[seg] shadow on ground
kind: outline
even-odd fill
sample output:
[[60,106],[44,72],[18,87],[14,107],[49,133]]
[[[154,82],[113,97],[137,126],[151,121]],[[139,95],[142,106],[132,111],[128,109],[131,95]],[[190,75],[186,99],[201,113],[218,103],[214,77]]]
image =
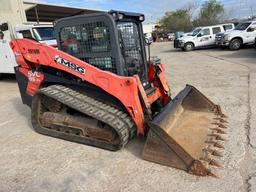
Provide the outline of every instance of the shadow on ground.
[[6,83],[11,82],[9,83],[13,82],[17,82],[14,74],[1,74],[0,79],[1,82],[8,82]]
[[22,116],[26,118],[28,123],[28,126],[33,130],[30,117],[31,113],[30,108],[26,105],[23,104],[21,98],[19,96],[18,94],[18,96],[14,98],[11,100],[12,106],[13,109],[17,112],[19,116]]
[[136,137],[129,142],[125,148],[128,151],[135,156],[139,158],[142,158],[142,154],[146,139],[146,137],[138,136]]
[[[230,53],[232,54],[226,55],[226,57],[233,58],[255,58],[256,60],[256,49],[252,49],[246,48],[238,51],[234,51]],[[255,59],[254,62],[251,63],[255,63]]]
[[166,53],[171,53],[172,52],[177,53],[181,53],[185,52],[180,49],[170,49],[168,50],[164,50],[161,52]]

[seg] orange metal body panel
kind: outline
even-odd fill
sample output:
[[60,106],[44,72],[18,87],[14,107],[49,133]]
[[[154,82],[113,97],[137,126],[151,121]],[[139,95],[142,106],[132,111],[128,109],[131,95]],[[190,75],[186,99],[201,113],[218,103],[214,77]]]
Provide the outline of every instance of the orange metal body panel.
[[[125,106],[137,126],[137,133],[143,135],[145,132],[145,124],[143,108],[140,99],[139,94],[141,94],[146,105],[148,107],[158,98],[162,96],[164,100],[168,100],[165,91],[167,85],[160,85],[158,77],[151,78],[153,84],[156,80],[158,83],[156,91],[148,97],[146,95],[140,80],[138,76],[127,77],[119,76],[110,72],[101,70],[91,65],[53,47],[27,39],[15,39],[10,44],[16,57],[18,63],[22,68],[26,68],[21,73],[30,73],[34,78],[28,79],[29,81],[27,90],[28,94],[33,95],[40,86],[41,82],[43,79],[43,74],[35,74],[31,71],[32,67],[36,68],[36,65],[43,65],[52,67],[69,73],[83,80],[96,85],[116,98]],[[60,57],[85,69],[85,73],[80,73],[77,71],[73,70],[66,66],[61,64],[56,61],[56,56]],[[153,74],[152,69],[151,72]]]

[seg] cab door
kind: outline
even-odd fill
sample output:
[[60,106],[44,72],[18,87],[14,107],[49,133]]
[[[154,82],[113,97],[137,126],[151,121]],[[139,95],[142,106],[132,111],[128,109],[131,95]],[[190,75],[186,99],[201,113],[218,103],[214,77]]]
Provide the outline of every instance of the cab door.
[[216,45],[215,44],[215,38],[217,33],[224,32],[224,28],[221,26],[215,26],[217,27],[212,27],[212,31],[213,35],[211,36],[214,37],[210,40],[212,40],[212,44]]
[[197,47],[201,47],[210,46],[215,44],[215,39],[213,38],[212,29],[210,28],[203,28],[197,36],[196,41],[196,45]]
[[251,24],[247,29],[246,32],[246,38],[245,43],[253,43],[255,41],[256,33],[256,23]]

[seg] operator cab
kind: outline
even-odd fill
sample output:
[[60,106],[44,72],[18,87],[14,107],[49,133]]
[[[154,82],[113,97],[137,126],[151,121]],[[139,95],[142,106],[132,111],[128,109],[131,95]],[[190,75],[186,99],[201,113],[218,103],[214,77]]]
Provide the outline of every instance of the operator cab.
[[143,31],[142,30],[142,23],[144,20],[144,14],[115,11],[112,10],[107,13],[98,13],[87,15],[81,15],[58,20],[54,27],[56,32],[58,48],[63,51],[68,53],[98,68],[112,72],[121,76],[132,76],[138,74],[144,86],[147,84],[147,66],[146,55]]

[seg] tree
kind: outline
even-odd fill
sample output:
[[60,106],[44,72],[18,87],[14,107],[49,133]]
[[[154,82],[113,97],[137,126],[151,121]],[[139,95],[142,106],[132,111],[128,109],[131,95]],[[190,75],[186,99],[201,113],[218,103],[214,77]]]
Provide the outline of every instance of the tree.
[[199,14],[198,19],[194,20],[193,24],[197,26],[212,25],[218,24],[222,22],[223,23],[225,10],[224,9],[224,5],[219,2],[220,1],[214,0],[208,0],[202,4]]
[[[166,11],[165,16],[160,19],[159,23],[161,27],[162,31],[172,32],[177,31],[183,31],[187,32],[196,27],[201,26],[213,25],[221,23],[227,19],[229,14],[231,13],[226,12],[223,4],[216,0],[207,0],[202,4],[198,13],[198,9],[196,9],[200,6],[195,2],[191,2],[189,3],[184,7],[180,9],[174,10],[176,11],[167,12]],[[196,18],[195,13],[199,14]]]
[[178,31],[189,31],[192,27],[190,16],[190,13],[185,9],[178,9],[178,10],[170,12],[166,12],[165,15],[159,22],[162,28],[166,30],[167,31],[171,32]]

